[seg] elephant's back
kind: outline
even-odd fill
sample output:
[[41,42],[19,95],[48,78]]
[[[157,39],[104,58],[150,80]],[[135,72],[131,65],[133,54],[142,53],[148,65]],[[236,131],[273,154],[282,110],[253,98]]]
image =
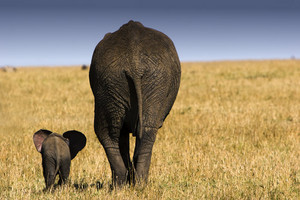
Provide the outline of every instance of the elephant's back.
[[[176,68],[173,70],[180,70],[180,62],[174,45],[171,39],[163,33],[153,29],[145,27],[139,22],[130,21],[122,26],[115,32],[106,34],[104,38],[99,42],[94,51],[91,66],[91,68],[95,68],[97,73],[115,73],[115,70],[125,70],[142,75],[146,71],[157,70],[157,68]],[[166,66],[166,62],[170,64],[170,66]]]
[[65,140],[60,135],[53,133],[50,135],[44,140],[42,148],[43,155],[47,157],[54,157],[58,160],[57,161],[66,159],[70,159],[70,152],[69,147]]

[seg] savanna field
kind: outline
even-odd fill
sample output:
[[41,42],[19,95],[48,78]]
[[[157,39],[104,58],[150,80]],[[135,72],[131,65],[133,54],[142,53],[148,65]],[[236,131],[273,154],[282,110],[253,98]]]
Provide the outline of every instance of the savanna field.
[[[68,67],[31,67],[20,68],[15,72],[0,72],[0,199],[300,199],[300,60],[269,60],[267,61],[243,61],[182,63],[181,85],[177,99],[164,125],[159,131],[154,146],[148,184],[143,186],[127,187],[118,191],[110,191],[111,173],[105,153],[93,131],[94,104],[88,78],[88,70],[81,70],[80,66]],[[61,133],[73,129],[83,132],[87,138],[87,146],[72,160],[69,185],[57,188],[52,192],[43,192],[45,185],[42,171],[41,156],[35,149],[32,138],[34,132],[42,128]],[[134,147],[134,138],[131,137],[131,151]]]

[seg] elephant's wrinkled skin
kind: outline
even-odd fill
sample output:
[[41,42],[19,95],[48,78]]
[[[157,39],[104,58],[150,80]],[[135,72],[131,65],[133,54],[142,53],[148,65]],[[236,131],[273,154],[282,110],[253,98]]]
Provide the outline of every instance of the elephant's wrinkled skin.
[[58,173],[60,178],[58,185],[66,182],[68,178],[70,170],[71,160],[76,156],[78,152],[84,148],[86,143],[86,139],[84,135],[80,132],[74,130],[65,132],[63,135],[60,135],[47,130],[42,129],[33,134],[33,139],[34,143],[37,150],[42,155],[42,159],[43,173],[46,185],[46,190],[52,187],[55,181],[57,175]]
[[[104,148],[111,167],[113,180],[114,185],[121,185],[128,181],[147,181],[153,145],[155,141],[157,130],[162,126],[165,119],[170,111],[175,100],[178,92],[180,82],[181,70],[180,62],[175,48],[172,41],[164,34],[156,30],[144,27],[141,23],[130,21],[115,32],[106,34],[96,47],[93,54],[89,75],[91,88],[93,92],[95,100],[95,109],[94,128],[97,136]],[[129,133],[133,133],[136,138],[136,142],[133,160],[133,171],[129,153]]]

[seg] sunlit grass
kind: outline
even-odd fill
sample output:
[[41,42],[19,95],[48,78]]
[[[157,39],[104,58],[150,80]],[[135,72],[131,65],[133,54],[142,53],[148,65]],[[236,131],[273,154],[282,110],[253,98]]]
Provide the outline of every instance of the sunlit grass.
[[[88,70],[83,71],[78,67],[34,68],[19,68],[16,72],[0,73],[0,199],[173,199],[300,199],[300,60],[275,61],[252,61],[183,63],[181,85],[177,100],[162,129],[160,129],[154,147],[150,170],[149,183],[145,186],[127,187],[119,191],[110,191],[111,172],[104,151],[96,137],[93,130],[93,97],[89,85]],[[72,129],[83,132],[87,138],[87,145],[71,163],[70,184],[51,193],[42,192],[45,186],[42,172],[41,157],[33,145],[32,134],[42,127],[59,133]],[[133,146],[135,138],[130,138]]]

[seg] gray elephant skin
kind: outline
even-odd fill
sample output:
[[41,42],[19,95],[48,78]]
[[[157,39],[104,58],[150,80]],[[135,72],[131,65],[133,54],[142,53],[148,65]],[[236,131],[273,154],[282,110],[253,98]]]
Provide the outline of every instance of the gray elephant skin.
[[62,135],[49,131],[49,130],[42,129],[33,134],[33,141],[37,151],[41,153],[42,157],[43,175],[45,180],[46,188],[47,189],[51,188],[54,185],[56,176],[59,175],[60,178],[58,184],[66,183],[69,175],[70,169],[71,161],[77,154],[81,150],[85,147],[86,143],[86,137],[80,132],[73,130],[66,132]]
[[[94,51],[89,72],[90,84],[94,97],[95,104],[94,111],[94,129],[96,134],[106,153],[111,168],[113,185],[119,186],[125,183],[147,182],[153,146],[158,129],[162,126],[164,121],[171,109],[176,98],[180,84],[181,70],[180,62],[174,45],[170,38],[164,34],[156,30],[145,27],[139,22],[130,21],[122,26],[115,32],[106,34],[103,39],[99,42]],[[129,151],[129,133],[132,133],[136,138],[135,148],[133,158],[133,162],[131,162]]]

